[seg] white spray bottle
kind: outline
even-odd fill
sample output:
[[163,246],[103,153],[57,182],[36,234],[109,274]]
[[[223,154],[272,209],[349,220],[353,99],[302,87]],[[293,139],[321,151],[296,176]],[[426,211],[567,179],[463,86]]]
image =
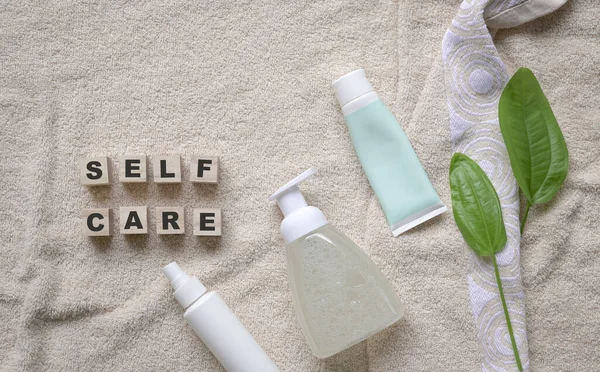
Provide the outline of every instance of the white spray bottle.
[[196,277],[191,277],[182,270],[177,263],[173,262],[162,268],[163,272],[171,282],[172,286],[175,290],[174,296],[185,310],[184,318],[196,333],[228,372],[279,372],[278,368],[217,293],[213,291],[209,292]]
[[323,213],[316,207],[308,206],[297,185],[316,173],[316,168],[311,168],[288,183],[271,196],[268,200],[276,200],[285,217],[281,224],[281,233],[287,245],[287,262],[291,294],[299,322],[310,347],[316,357],[325,358],[337,353],[357,343],[386,328],[403,317],[404,308],[393,288],[374,263],[358,246],[342,233],[329,224]]

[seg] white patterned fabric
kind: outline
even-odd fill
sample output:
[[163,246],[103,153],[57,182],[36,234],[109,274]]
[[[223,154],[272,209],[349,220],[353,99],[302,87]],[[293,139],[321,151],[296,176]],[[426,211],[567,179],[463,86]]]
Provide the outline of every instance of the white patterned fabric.
[[[443,40],[442,53],[444,65],[451,137],[453,150],[467,154],[479,164],[489,177],[497,191],[501,202],[508,241],[504,249],[497,256],[503,286],[513,328],[524,370],[529,370],[528,349],[525,316],[525,302],[520,275],[520,258],[519,193],[499,127],[497,109],[500,96],[509,77],[495,47],[486,20],[489,16],[497,18],[514,7],[524,9],[527,1],[511,0],[490,1],[486,0],[464,0]],[[472,309],[482,356],[482,371],[515,371],[517,368],[491,260],[480,258],[472,250],[468,279]],[[539,15],[548,13],[550,9],[546,9]]]
[[485,7],[483,15],[486,23],[489,28],[494,29],[514,27],[552,12],[565,4],[567,0],[491,0]]

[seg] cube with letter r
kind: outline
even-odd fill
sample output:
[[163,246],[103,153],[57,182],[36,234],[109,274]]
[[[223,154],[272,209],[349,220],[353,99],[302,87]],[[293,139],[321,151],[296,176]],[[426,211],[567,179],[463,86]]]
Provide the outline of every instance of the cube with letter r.
[[185,230],[184,209],[183,207],[156,207],[156,228],[157,234],[161,235],[170,234],[184,234]]
[[90,157],[79,159],[79,175],[80,183],[87,186],[106,185],[110,185],[109,161],[107,156],[99,156],[95,157]]

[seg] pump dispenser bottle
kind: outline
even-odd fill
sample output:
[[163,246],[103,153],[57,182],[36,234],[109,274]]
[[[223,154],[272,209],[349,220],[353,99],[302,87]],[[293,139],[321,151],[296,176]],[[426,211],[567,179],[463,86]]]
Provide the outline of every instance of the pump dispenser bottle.
[[312,352],[319,358],[325,358],[335,354],[365,339],[391,325],[403,317],[404,308],[391,285],[372,261],[359,247],[341,232],[329,224],[325,216],[318,208],[308,205],[297,185],[316,173],[316,168],[311,168],[288,183],[271,196],[268,200],[276,200],[285,217],[281,224],[281,233],[286,244],[288,274],[292,297],[298,320]]
[[162,268],[163,272],[171,282],[172,286],[175,290],[174,295],[178,302],[186,309],[183,317],[228,372],[279,372],[278,368],[230,309],[216,292],[209,292],[196,277],[191,277],[182,270],[177,263],[173,262]]

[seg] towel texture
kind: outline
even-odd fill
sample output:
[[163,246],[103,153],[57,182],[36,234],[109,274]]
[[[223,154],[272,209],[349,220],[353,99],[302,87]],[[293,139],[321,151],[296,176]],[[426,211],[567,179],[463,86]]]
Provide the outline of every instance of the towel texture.
[[[445,204],[450,204],[447,176],[451,147],[439,44],[459,4],[452,2],[380,2],[344,1],[280,3],[275,1],[213,2],[175,0],[138,2],[28,1],[0,0],[0,168],[3,177],[0,186],[0,366],[6,371],[73,370],[145,370],[218,371],[221,367],[187,325],[159,267],[174,260],[222,296],[283,371],[478,371],[482,367],[466,282],[468,253],[449,212],[395,239],[391,237],[384,217],[360,167],[330,85],[333,79],[362,66],[381,96],[397,116]],[[537,74],[564,132],[571,156],[571,170],[565,186],[550,206],[533,207],[521,246],[522,282],[527,305],[530,368],[541,371],[600,371],[598,298],[600,222],[600,83],[599,8],[594,0],[580,0],[522,26],[498,31],[494,40],[509,73],[525,65]],[[280,185],[310,166],[319,167],[319,175],[303,186],[304,194],[373,258],[408,307],[406,317],[396,325],[323,362],[311,355],[296,321],[288,291],[284,248],[278,230],[282,217],[276,205],[265,200]],[[191,154],[213,154],[221,156],[220,185],[158,185],[154,183],[90,188],[78,185],[77,160],[86,155],[107,155],[113,160],[113,176],[117,176],[119,154],[182,154],[186,180]],[[158,237],[152,227],[148,236],[85,238],[80,232],[80,211],[87,207],[111,207],[116,218],[119,206],[149,205],[151,228],[156,206],[185,206],[187,230],[191,232],[191,207],[222,207],[224,235],[220,238],[198,238],[192,235]]]

